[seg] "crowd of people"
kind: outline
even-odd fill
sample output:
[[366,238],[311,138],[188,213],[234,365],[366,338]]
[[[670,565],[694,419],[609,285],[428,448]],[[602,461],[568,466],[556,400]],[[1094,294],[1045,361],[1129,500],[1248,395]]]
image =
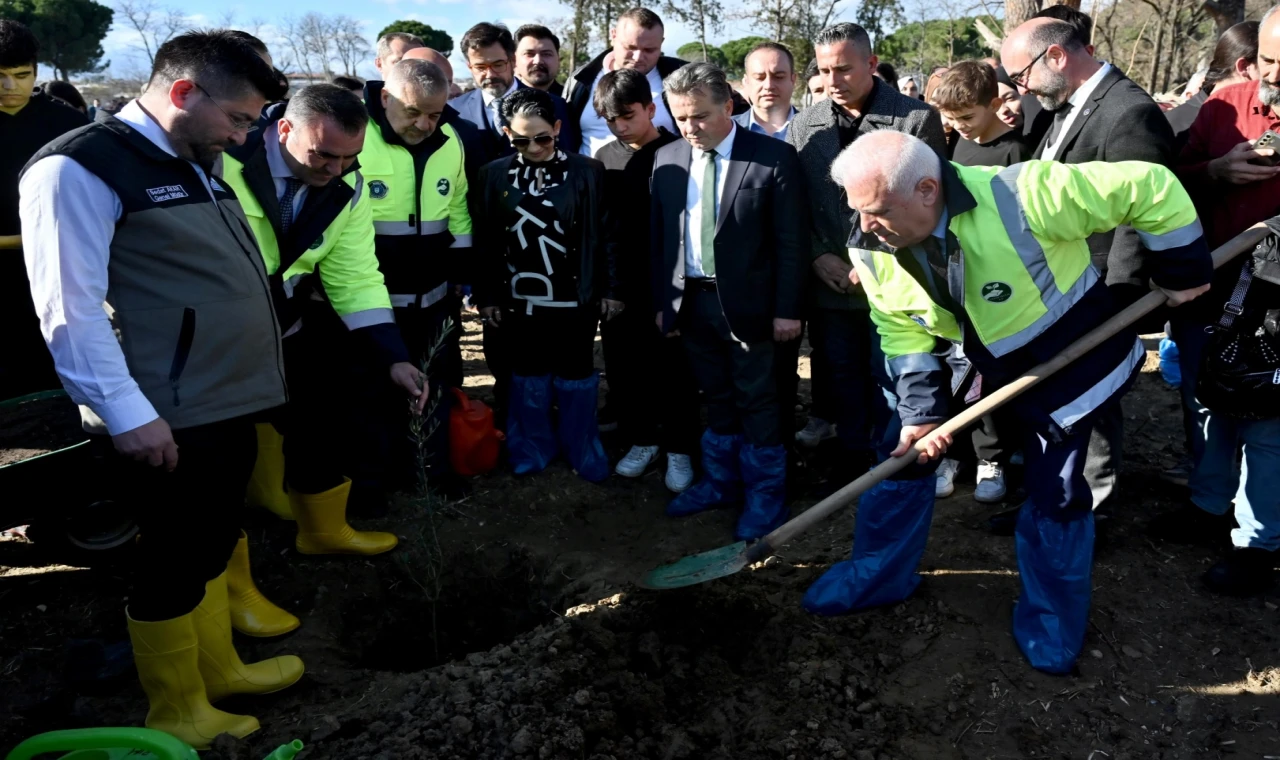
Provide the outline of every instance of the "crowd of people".
[[[1115,65],[1095,58],[1089,16],[1054,5],[1007,35],[998,57],[933,71],[923,87],[878,60],[864,28],[840,22],[818,33],[804,73],[788,46],[762,41],[746,55],[741,83],[716,66],[663,56],[665,25],[650,9],[630,8],[616,19],[609,48],[561,79],[558,38],[544,26],[474,25],[458,44],[476,87],[460,92],[449,59],[404,32],[377,40],[376,78],[290,88],[262,42],[240,30],[189,31],[162,44],[142,95],[94,120],[60,87],[35,88],[37,41],[20,23],[0,20],[0,126],[7,138],[0,248],[19,250],[0,273],[9,328],[2,396],[60,383],[80,408],[92,445],[115,462],[140,508],[139,562],[126,614],[139,674],[151,705],[146,723],[202,748],[218,733],[249,734],[258,722],[211,706],[225,696],[283,690],[304,673],[297,656],[243,664],[231,635],[278,636],[301,624],[255,588],[241,516],[246,499],[296,523],[299,553],[371,556],[393,550],[397,536],[352,528],[347,507],[370,514],[396,489],[423,484],[449,499],[469,487],[450,467],[450,389],[464,385],[458,325],[466,307],[477,311],[510,469],[530,477],[561,457],[586,481],[636,477],[663,466],[671,518],[723,507],[737,510],[736,538],[761,539],[789,519],[796,450],[831,439],[840,452],[831,492],[890,456],[918,459],[861,497],[851,558],[832,567],[804,595],[805,608],[824,616],[897,602],[913,592],[934,506],[972,468],[978,501],[998,504],[1008,496],[1007,467],[1024,463],[1026,503],[991,517],[992,532],[1016,536],[1021,587],[1013,635],[1034,668],[1066,673],[1079,657],[1087,627],[1095,522],[1114,510],[1124,439],[1121,401],[1147,356],[1136,327],[1122,331],[960,436],[936,432],[940,423],[1072,344],[1154,288],[1168,303],[1143,329],[1168,330],[1180,351],[1187,462],[1166,475],[1189,484],[1191,499],[1150,528],[1168,541],[1228,540],[1235,546],[1204,578],[1215,591],[1243,595],[1268,589],[1280,540],[1280,502],[1264,480],[1280,438],[1268,384],[1246,380],[1275,370],[1277,237],[1214,274],[1209,250],[1280,213],[1275,149],[1252,144],[1270,130],[1280,98],[1280,13],[1232,28],[1219,41],[1202,93],[1167,114]],[[808,423],[796,430],[797,364],[807,334],[813,391]],[[615,424],[627,453],[611,463],[599,433]],[[593,345],[601,339],[609,397],[603,417]]]

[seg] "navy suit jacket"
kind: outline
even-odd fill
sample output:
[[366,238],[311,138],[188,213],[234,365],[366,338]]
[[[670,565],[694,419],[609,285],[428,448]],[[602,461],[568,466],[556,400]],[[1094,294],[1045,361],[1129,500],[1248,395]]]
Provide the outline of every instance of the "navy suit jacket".
[[[474,125],[483,136],[484,154],[481,158],[480,165],[515,152],[506,137],[500,137],[494,132],[484,105],[482,94],[480,88],[475,88],[449,101],[449,105],[457,111],[462,119]],[[580,144],[580,140],[577,136],[578,128],[577,123],[569,119],[567,105],[561,96],[550,94],[555,107],[557,119],[561,122],[561,131],[557,142],[560,148],[567,153],[576,152],[576,146]],[[516,83],[517,89],[526,87],[517,78]]]
[[[795,149],[786,142],[737,128],[723,188],[715,233],[716,278],[723,311],[732,330],[740,340],[750,343],[773,339],[773,318],[800,319],[802,295],[810,261],[804,178]],[[684,241],[685,206],[693,151],[686,140],[676,140],[657,151],[652,177],[650,260],[655,310],[663,313],[663,332],[674,330],[683,299],[685,272]]]

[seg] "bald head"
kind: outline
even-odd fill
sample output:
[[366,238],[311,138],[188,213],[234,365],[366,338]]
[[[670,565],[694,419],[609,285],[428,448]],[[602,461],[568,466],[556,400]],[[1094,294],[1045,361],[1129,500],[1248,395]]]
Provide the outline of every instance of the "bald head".
[[405,53],[402,60],[422,60],[435,65],[440,68],[447,80],[451,82],[454,78],[452,66],[447,57],[435,50],[427,47],[420,47],[409,50]]
[[859,138],[841,152],[831,167],[832,179],[846,191],[850,208],[858,212],[862,232],[874,234],[884,243],[893,248],[902,248],[919,243],[931,235],[939,220],[944,203],[941,187],[941,165],[939,156],[923,141],[909,134],[887,130],[879,130]]
[[1034,18],[1018,27],[1006,37],[1001,49],[1005,70],[1020,91],[1034,95],[1044,108],[1051,111],[1057,111],[1101,66],[1080,41],[1078,32],[1071,24],[1051,18]]

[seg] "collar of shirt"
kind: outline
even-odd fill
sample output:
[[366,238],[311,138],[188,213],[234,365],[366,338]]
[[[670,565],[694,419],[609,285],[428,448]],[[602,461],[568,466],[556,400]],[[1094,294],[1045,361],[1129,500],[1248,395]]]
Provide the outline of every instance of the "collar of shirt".
[[944,243],[944,250],[945,248],[947,226],[949,219],[949,215],[947,210],[944,206],[942,213],[936,226],[931,235]]
[[487,109],[499,96],[504,98],[519,87],[518,81],[513,77],[512,83],[508,90],[500,96],[491,95],[487,90],[481,90],[482,102]]
[[[751,131],[760,133],[769,134],[765,128],[765,124],[759,120],[753,107],[749,112],[749,119]],[[788,129],[790,124],[797,112],[793,105],[789,110],[788,119],[778,131],[784,132]]]
[[[720,144],[708,151],[716,154],[720,157],[727,160],[731,156],[734,139],[738,127],[735,123],[733,128]],[[692,151],[694,162],[701,160],[706,151],[704,151],[693,147]]]
[[267,159],[272,179],[286,180],[294,177],[293,173],[283,158],[283,147],[280,142],[279,137],[278,122],[265,129],[263,136]]
[[[131,127],[162,150],[175,157],[179,157],[163,129],[140,105],[136,98],[124,106],[115,117]],[[209,174],[200,166],[194,162],[187,161],[196,171],[213,201],[217,200],[210,182]]]
[[1092,96],[1093,92],[1112,67],[1108,62],[1103,62],[1099,69],[1084,83],[1072,94],[1068,101],[1073,106],[1073,110],[1078,110],[1081,105]]

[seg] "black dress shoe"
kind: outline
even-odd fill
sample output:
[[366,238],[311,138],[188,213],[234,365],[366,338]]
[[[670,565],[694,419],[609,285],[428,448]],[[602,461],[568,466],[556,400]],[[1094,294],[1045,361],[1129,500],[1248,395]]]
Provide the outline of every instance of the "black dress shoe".
[[1000,512],[992,516],[988,520],[988,530],[992,535],[1009,537],[1014,535],[1020,512],[1020,507],[1009,510]]
[[1273,586],[1275,579],[1276,552],[1255,548],[1244,548],[1235,550],[1204,574],[1203,580],[1210,589],[1218,593],[1231,596],[1250,596],[1266,592]]
[[1173,543],[1192,545],[1212,545],[1229,540],[1229,534],[1237,525],[1233,514],[1214,515],[1192,504],[1184,504],[1175,511],[1158,516],[1151,521],[1148,527],[1148,534],[1155,538]]

